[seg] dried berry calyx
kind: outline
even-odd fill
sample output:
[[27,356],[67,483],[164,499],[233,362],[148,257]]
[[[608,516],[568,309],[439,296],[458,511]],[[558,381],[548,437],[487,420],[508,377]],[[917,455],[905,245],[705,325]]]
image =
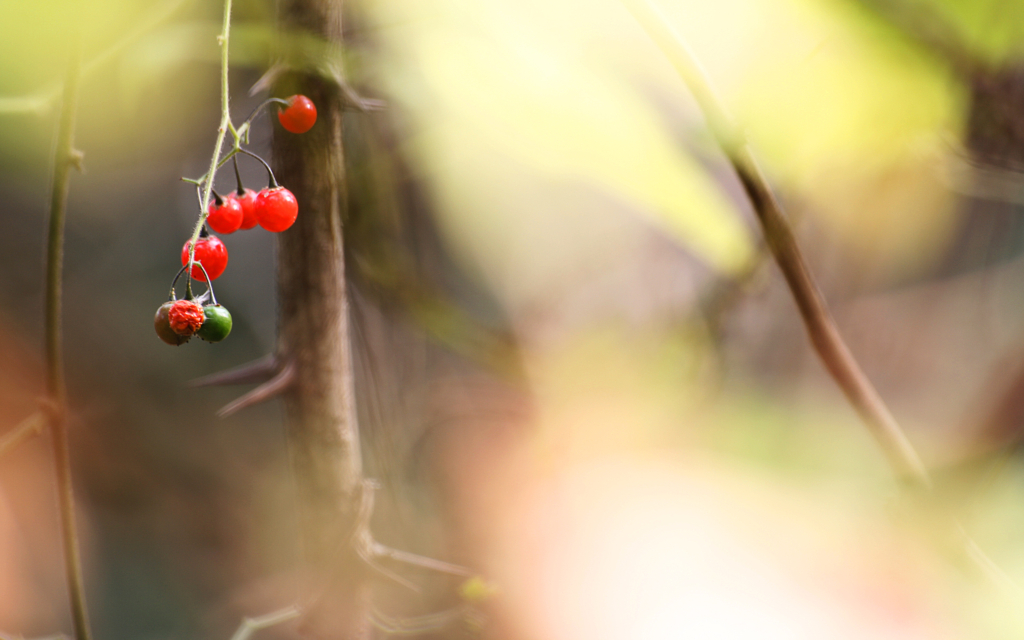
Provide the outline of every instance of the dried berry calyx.
[[205,318],[203,308],[195,302],[190,300],[179,300],[172,303],[168,312],[168,319],[170,327],[175,333],[181,336],[189,337],[197,332],[203,324]]
[[177,334],[171,327],[169,316],[169,312],[175,301],[168,301],[159,307],[155,315],[154,322],[155,329],[158,336],[161,340],[176,347],[189,341],[190,337]]
[[196,334],[202,339],[208,342],[214,343],[222,340],[228,336],[232,328],[232,318],[230,312],[225,308],[218,304],[203,306],[205,320]]

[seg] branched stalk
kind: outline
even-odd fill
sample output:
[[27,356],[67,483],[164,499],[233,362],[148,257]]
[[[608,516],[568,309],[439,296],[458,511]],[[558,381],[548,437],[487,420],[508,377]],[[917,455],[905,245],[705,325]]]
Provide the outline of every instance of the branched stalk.
[[222,31],[218,38],[218,43],[221,48],[221,118],[209,170],[206,176],[202,199],[200,206],[200,215],[190,241],[189,258],[188,264],[190,277],[194,261],[194,255],[197,242],[208,214],[206,205],[209,201],[224,139],[229,128],[234,132],[234,128],[231,123],[229,105],[229,41],[232,0],[225,0],[224,9]]
[[76,640],[91,640],[76,522],[67,429],[66,390],[64,375],[61,322],[62,273],[65,219],[70,168],[81,160],[73,148],[75,120],[80,74],[80,43],[76,40],[73,44],[64,86],[54,159],[48,235],[45,315],[47,382],[47,390],[51,401],[50,422],[52,429],[57,485],[66,576]]
[[623,0],[626,6],[667,56],[691,91],[705,116],[713,133],[735,170],[749,198],[762,227],[767,244],[787,282],[813,346],[827,370],[875,437],[899,477],[913,486],[930,489],[931,481],[924,464],[884,402],[847,347],[808,268],[788,220],[741,131],[734,125],[710,85],[703,71],[683,40],[673,29],[658,9],[648,0]]

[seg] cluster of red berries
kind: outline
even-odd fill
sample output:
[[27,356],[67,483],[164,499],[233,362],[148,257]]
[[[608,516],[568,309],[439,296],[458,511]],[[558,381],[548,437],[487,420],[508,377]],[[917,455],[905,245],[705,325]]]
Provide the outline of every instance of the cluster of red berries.
[[[253,156],[263,163],[269,173],[270,185],[258,192],[244,187],[235,164],[238,186],[236,192],[223,197],[213,191],[214,200],[208,203],[206,221],[195,247],[190,278],[206,282],[209,289],[206,295],[213,297],[211,281],[219,277],[225,270],[228,262],[227,248],[219,238],[208,233],[206,226],[218,233],[227,234],[259,226],[271,232],[281,232],[293,226],[298,214],[298,201],[288,189],[278,185],[265,161],[248,151],[242,150],[247,155]],[[155,319],[156,333],[164,341],[175,346],[186,343],[194,334],[211,343],[222,340],[230,333],[232,322],[230,313],[213,299],[213,304],[204,307],[191,297],[191,286],[187,287],[187,299],[176,300],[172,283],[170,300],[158,309]],[[286,105],[277,113],[280,124],[291,133],[305,133],[315,124],[317,115],[315,106],[309,98],[296,94],[286,100],[272,99],[260,106],[275,102]],[[191,241],[186,241],[181,253],[182,272],[189,265]],[[258,112],[258,107],[247,122]],[[213,180],[212,174],[205,179]]]
[[266,188],[257,193],[250,189],[242,187],[236,192],[223,198],[214,192],[215,201],[209,203],[207,225],[216,233],[229,234],[241,229],[246,230],[258,225],[271,232],[280,232],[286,230],[295,222],[298,212],[298,204],[293,194],[285,188],[279,186],[272,188]]
[[[279,186],[265,188],[257,193],[240,185],[239,192],[222,198],[214,192],[215,200],[209,204],[206,225],[212,230],[222,234],[229,234],[241,229],[250,229],[258,225],[269,231],[280,232],[290,228],[297,218],[298,204],[294,195],[286,188]],[[224,243],[216,236],[204,234],[196,241],[194,261],[202,263],[211,279],[216,279],[224,272],[228,261],[228,254]],[[183,266],[188,263],[191,241],[187,241],[182,249],[181,261]],[[205,274],[194,265],[191,274],[193,278],[205,281]]]

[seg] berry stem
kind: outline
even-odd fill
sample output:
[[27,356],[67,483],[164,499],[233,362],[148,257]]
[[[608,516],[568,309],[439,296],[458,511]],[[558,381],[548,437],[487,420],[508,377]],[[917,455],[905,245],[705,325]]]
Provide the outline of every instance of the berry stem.
[[[206,278],[207,292],[214,304],[218,304],[213,290],[212,281],[200,260],[193,264],[199,267]],[[176,292],[175,290],[177,282],[189,266],[184,264],[178,271],[172,282],[168,297],[168,301],[172,301],[176,300]],[[191,293],[190,280],[187,289],[185,299],[194,299]]]
[[177,273],[172,282],[168,297],[168,301],[172,301],[176,300],[176,294],[175,290],[176,284],[179,279],[188,267],[185,264]]
[[269,98],[255,108],[246,119],[238,131],[240,132],[248,127],[259,112],[267,106],[274,103],[282,104],[287,107],[289,105],[288,101],[280,98]]
[[195,264],[202,270],[204,275],[206,279],[207,289],[213,304],[216,305],[218,304],[214,291],[213,292],[212,280],[202,264],[202,262],[196,262]]
[[[235,131],[230,119],[229,104],[229,84],[228,80],[229,60],[229,41],[232,0],[225,0],[222,31],[218,38],[218,42],[221,48],[221,102],[222,110],[220,123],[209,170],[206,175],[202,197],[200,199],[200,215],[192,235],[189,253],[188,270],[191,277],[191,268],[194,262],[195,246],[206,220],[208,213],[205,203],[209,201],[213,186],[216,171],[219,166],[221,151],[226,134],[229,129]],[[189,278],[187,291],[190,291],[191,278]]]
[[241,197],[245,195],[245,190],[240,174],[237,161],[237,156],[233,155],[232,158],[235,176],[236,176],[237,187],[236,194]]
[[[233,159],[235,155],[242,151],[241,146],[233,146],[229,151],[220,158],[216,165],[215,171],[223,167],[228,161]],[[197,179],[182,177],[181,180],[197,185],[201,186],[205,185],[210,175],[209,172]]]
[[258,160],[265,167],[268,172],[269,180],[269,188],[275,188],[279,186],[270,165],[260,156],[248,150],[239,148],[239,152],[250,156]]

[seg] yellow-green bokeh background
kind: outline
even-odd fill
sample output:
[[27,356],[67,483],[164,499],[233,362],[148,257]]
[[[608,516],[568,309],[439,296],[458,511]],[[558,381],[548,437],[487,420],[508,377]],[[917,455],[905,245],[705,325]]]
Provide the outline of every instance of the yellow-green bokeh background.
[[[1020,204],[1003,203],[989,237],[966,237],[990,197],[963,194],[970,87],[938,56],[865,5],[846,0],[667,0],[660,4],[670,24],[687,41],[776,186],[850,346],[938,477],[936,496],[920,502],[901,494],[874,443],[816,360],[778,273],[764,258],[753,213],[690,95],[664,56],[618,0],[365,0],[352,7],[345,72],[359,90],[388,102],[389,152],[401,158],[457,276],[447,288],[473,323],[502,323],[518,342],[520,378],[484,370],[518,410],[504,413],[506,397],[409,349],[361,368],[366,429],[391,415],[383,406],[423,407],[445,415],[427,447],[431,472],[404,478],[433,499],[406,528],[382,533],[405,542],[428,530],[423,551],[459,554],[436,540],[471,539],[464,554],[497,582],[496,636],[528,638],[1016,638],[1024,629],[1024,509],[1021,462],[1007,451],[964,464],[975,452],[972,421],[1001,382],[999,362],[1020,352]],[[195,215],[194,195],[177,178],[206,170],[219,114],[216,40],[222,6],[211,2],[30,2],[0,1],[0,314],[0,430],[28,414],[40,389],[41,254],[57,94],[71,45],[79,37],[88,74],[83,78],[77,132],[87,171],[71,182],[65,319],[72,397],[84,416],[76,438],[91,599],[100,637],[226,636],[239,618],[285,602],[297,557],[279,409],[217,421],[211,415],[233,392],[185,390],[185,380],[260,356],[274,348],[273,238],[256,232],[229,238],[232,264],[217,292],[236,314],[231,344],[167,350],[147,328]],[[0,459],[0,630],[34,636],[67,629],[43,444],[29,443],[15,462]],[[275,30],[273,3],[237,1],[232,36],[232,113],[237,123],[260,101],[247,90],[278,58],[326,65],[318,42]],[[1024,35],[1022,2],[931,0],[913,5],[943,22],[970,53],[995,68],[1016,65]],[[957,520],[1005,574],[993,582],[963,555]],[[707,325],[708,291],[739,278],[737,298]],[[268,154],[272,117],[254,126],[253,148]],[[431,348],[478,356],[455,335]],[[157,16],[165,17],[123,47],[116,43]],[[368,127],[370,115],[351,115],[347,127]],[[381,159],[352,155],[357,168]]]

